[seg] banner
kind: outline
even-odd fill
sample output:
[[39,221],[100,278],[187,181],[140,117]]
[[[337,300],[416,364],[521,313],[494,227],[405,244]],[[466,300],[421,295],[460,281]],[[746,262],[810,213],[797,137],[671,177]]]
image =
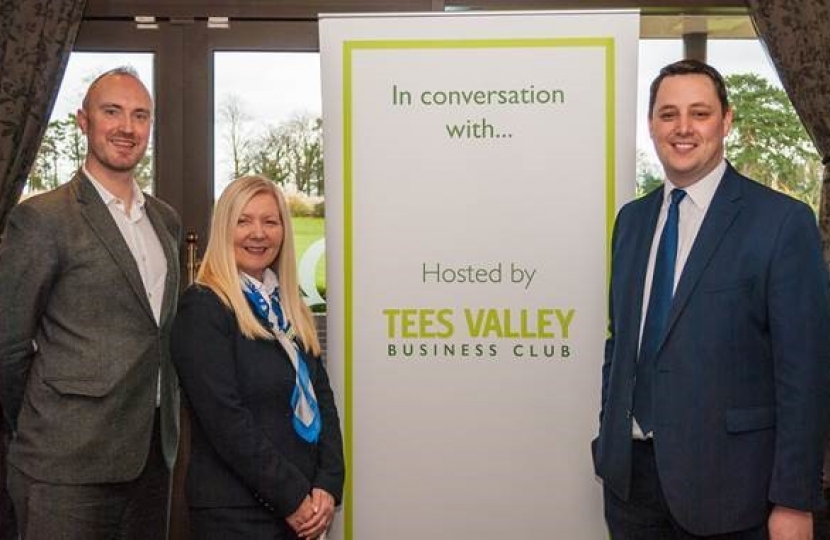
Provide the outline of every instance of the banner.
[[332,536],[358,540],[480,540],[510,538],[605,539],[600,485],[593,473],[589,445],[598,425],[611,229],[617,207],[633,195],[635,164],[635,104],[638,13],[625,11],[321,16],[327,232],[328,363],[345,429],[348,475],[345,503]]

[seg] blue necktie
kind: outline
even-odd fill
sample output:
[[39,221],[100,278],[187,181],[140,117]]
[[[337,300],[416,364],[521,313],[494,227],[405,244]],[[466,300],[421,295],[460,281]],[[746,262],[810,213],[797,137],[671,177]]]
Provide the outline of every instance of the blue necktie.
[[663,337],[669,314],[674,286],[674,279],[678,242],[679,205],[686,194],[684,190],[674,189],[670,194],[671,200],[666,221],[661,235],[655,260],[652,284],[637,364],[634,398],[634,415],[644,434],[653,432],[653,396],[652,381],[655,368],[656,354]]

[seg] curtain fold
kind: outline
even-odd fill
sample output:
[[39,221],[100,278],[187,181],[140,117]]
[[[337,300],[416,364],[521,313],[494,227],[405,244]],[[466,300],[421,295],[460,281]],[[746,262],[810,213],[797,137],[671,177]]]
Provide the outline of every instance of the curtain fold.
[[[822,158],[823,172],[819,214],[819,227],[821,232],[824,260],[830,267],[830,45],[830,27],[826,24],[830,17],[830,3],[826,0],[802,0],[795,2],[788,0],[746,0],[757,31],[792,103]],[[816,514],[816,538],[826,537],[830,528],[828,512]],[[830,441],[825,450],[824,472],[824,484],[826,497],[830,492]]]
[[[51,112],[81,21],[86,0],[0,0],[0,237],[5,226],[9,212],[19,199],[49,120]],[[6,487],[6,452],[9,435],[0,421],[0,540],[17,540],[17,529]]]
[[825,0],[802,0],[798,2],[787,0],[746,0],[757,31],[792,103],[823,160],[824,168],[819,218],[826,263],[830,264],[830,169],[830,76],[830,27],[826,24],[830,17],[830,3]]
[[54,102],[81,22],[86,0],[1,0],[0,5],[0,234],[4,227],[10,210],[17,203],[34,160],[42,137],[46,129]]

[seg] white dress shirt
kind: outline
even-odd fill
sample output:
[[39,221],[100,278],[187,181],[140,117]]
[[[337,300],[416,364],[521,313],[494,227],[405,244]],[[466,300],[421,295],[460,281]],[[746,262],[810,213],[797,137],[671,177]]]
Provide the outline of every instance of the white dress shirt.
[[[83,171],[96,189],[116,223],[137,265],[156,323],[160,325],[160,317],[167,272],[167,261],[160,241],[145,211],[145,198],[134,179],[132,183],[133,196],[132,207],[127,209],[123,200],[113,195],[83,167]],[[161,398],[161,372],[157,376],[156,408],[160,406]]]
[[[723,159],[720,164],[708,174],[693,184],[683,189],[686,193],[679,205],[678,228],[678,244],[675,268],[673,290],[676,288],[707,211],[726,169],[726,163]],[[639,336],[641,341],[651,290],[656,256],[661,234],[666,221],[671,199],[670,193],[677,187],[666,179],[663,190],[663,201],[652,241],[643,291]],[[644,435],[635,418],[632,431],[634,439],[646,439],[652,434]]]
[[128,211],[123,201],[112,194],[90,174],[84,166],[83,171],[98,192],[116,223],[137,265],[155,320],[159,325],[167,271],[167,261],[160,241],[145,211],[145,197],[133,179],[133,197],[132,206]]

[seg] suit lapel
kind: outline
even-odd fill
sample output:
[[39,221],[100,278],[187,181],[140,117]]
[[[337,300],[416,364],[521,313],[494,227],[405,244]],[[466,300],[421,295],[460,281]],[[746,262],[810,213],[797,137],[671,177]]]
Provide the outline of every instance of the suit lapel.
[[83,174],[79,173],[73,180],[76,199],[79,203],[80,211],[94,233],[111,256],[116,264],[123,272],[127,281],[141,304],[150,317],[154,316],[139,271],[137,264],[110,212],[91,183]]
[[634,294],[624,293],[621,298],[630,298],[630,304],[616,309],[617,313],[632,315],[624,317],[630,329],[622,335],[631,336],[630,346],[632,351],[633,358],[637,357],[642,314],[642,305],[646,274],[652,241],[663,199],[663,188],[661,187],[648,194],[642,202],[646,205],[645,212],[638,212],[632,213],[632,217],[638,221],[631,227],[635,241],[631,254],[632,259],[626,267],[630,274],[621,280],[622,286],[634,292]]
[[687,303],[699,280],[721,241],[742,209],[740,177],[729,164],[723,178],[713,198],[694,243],[678,283],[676,291],[673,299],[665,334],[669,333]]
[[148,217],[162,246],[166,260],[167,268],[164,293],[160,317],[159,326],[164,326],[166,320],[172,313],[178,289],[179,276],[178,271],[179,267],[177,241],[167,228],[161,215],[155,207],[155,201],[147,196],[145,207]]
[[620,222],[618,232],[621,236],[615,240],[614,267],[614,292],[613,305],[615,324],[627,330],[617,333],[620,337],[625,336],[625,341],[619,341],[618,345],[632,361],[636,361],[640,340],[640,330],[643,308],[643,291],[645,287],[646,273],[651,244],[663,200],[662,186],[634,203],[640,207],[626,213],[625,222]]

